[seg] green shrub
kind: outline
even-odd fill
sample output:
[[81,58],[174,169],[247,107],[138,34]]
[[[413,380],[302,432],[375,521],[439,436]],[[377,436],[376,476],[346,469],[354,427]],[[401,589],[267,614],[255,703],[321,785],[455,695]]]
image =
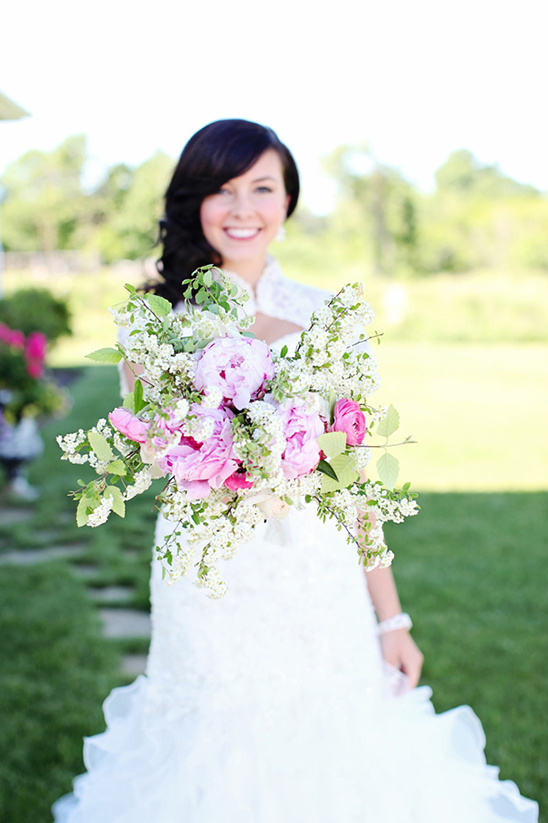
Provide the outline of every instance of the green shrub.
[[54,297],[47,289],[35,288],[27,288],[18,290],[0,300],[0,321],[12,329],[20,330],[26,335],[36,331],[42,332],[48,340],[51,347],[60,336],[72,334],[70,311],[65,300]]

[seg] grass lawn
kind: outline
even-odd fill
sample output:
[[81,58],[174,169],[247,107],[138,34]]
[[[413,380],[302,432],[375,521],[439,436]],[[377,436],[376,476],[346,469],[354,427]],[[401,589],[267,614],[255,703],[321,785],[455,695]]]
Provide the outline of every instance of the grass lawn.
[[[397,451],[402,463],[402,480],[411,479],[421,494],[421,515],[387,531],[396,555],[395,569],[405,608],[414,616],[416,638],[426,654],[424,681],[433,686],[437,710],[468,702],[480,716],[487,733],[487,760],[500,766],[504,778],[516,779],[523,793],[548,803],[548,734],[544,720],[548,654],[546,593],[548,514],[545,423],[542,407],[546,400],[546,356],[541,346],[383,346],[378,351],[387,388],[385,401],[394,401],[402,415],[402,434],[412,433],[420,443]],[[0,568],[0,713],[0,820],[12,823],[48,823],[50,802],[69,788],[72,776],[82,770],[80,737],[102,730],[100,703],[114,684],[125,682],[118,667],[118,652],[131,646],[102,640],[97,615],[81,580],[75,577],[68,563],[57,560],[33,568]],[[93,585],[122,583],[133,586],[133,606],[147,608],[148,570],[154,516],[151,496],[133,500],[125,521],[113,518],[108,527],[78,531],[73,519],[75,505],[66,495],[83,469],[60,461],[53,434],[88,426],[117,403],[117,377],[114,368],[88,366],[73,387],[74,405],[66,420],[51,422],[45,429],[46,452],[32,467],[31,480],[43,490],[30,522],[2,525],[2,488],[0,494],[0,550],[79,542],[85,547],[79,563],[95,565]]]
[[471,705],[482,721],[487,739],[487,761],[500,767],[502,778],[516,781],[522,793],[538,800],[544,810],[548,803],[548,728],[546,722],[546,684],[548,676],[548,602],[545,591],[548,574],[548,492],[502,493],[448,493],[422,493],[420,516],[411,519],[402,527],[390,524],[386,531],[388,541],[396,553],[394,568],[404,607],[414,616],[414,636],[425,656],[422,681],[433,687],[435,708],[440,712],[464,703]]
[[412,435],[418,443],[393,450],[401,464],[401,482],[412,480],[413,485],[422,490],[443,491],[525,490],[548,489],[548,345],[479,345],[415,344],[397,345],[383,343],[373,350],[379,361],[382,384],[377,401],[386,404],[393,402],[400,413],[402,436]]

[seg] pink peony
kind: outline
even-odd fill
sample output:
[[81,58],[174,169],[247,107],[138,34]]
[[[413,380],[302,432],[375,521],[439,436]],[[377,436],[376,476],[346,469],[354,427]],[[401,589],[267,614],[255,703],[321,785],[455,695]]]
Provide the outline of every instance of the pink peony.
[[366,422],[365,417],[357,402],[347,399],[341,399],[335,403],[334,410],[334,421],[329,431],[337,431],[346,433],[347,437],[347,444],[351,446],[356,446],[363,442],[366,432]]
[[315,469],[320,459],[321,453],[316,437],[325,432],[325,425],[317,413],[309,410],[307,406],[301,401],[294,399],[279,408],[279,413],[283,419],[286,444],[282,457],[282,467],[284,475],[287,479],[291,479],[308,474]]
[[231,428],[232,412],[227,409],[217,409],[205,408],[198,404],[192,404],[190,413],[213,420],[213,434],[203,442],[199,442],[181,433],[179,444],[169,447],[164,457],[158,458],[158,464],[164,472],[173,474],[179,489],[186,490],[190,499],[207,498],[211,488],[218,488],[238,469],[238,462],[235,455]]
[[116,429],[131,440],[141,443],[145,442],[149,424],[142,421],[126,409],[119,406],[108,415],[111,424]]
[[195,370],[194,385],[200,390],[215,388],[220,389],[225,400],[230,401],[236,409],[242,409],[252,400],[257,399],[264,391],[266,382],[274,377],[275,371],[269,347],[262,341],[255,338],[227,336],[210,342],[202,351]]

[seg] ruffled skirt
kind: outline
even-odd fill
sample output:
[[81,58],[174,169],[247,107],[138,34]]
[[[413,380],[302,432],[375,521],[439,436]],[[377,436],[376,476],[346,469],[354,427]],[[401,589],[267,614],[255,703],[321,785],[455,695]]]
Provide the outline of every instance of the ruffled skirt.
[[107,731],[84,741],[85,773],[75,779],[73,792],[54,805],[55,823],[510,823],[537,823],[538,804],[521,797],[514,782],[498,780],[498,769],[485,764],[483,730],[474,712],[466,705],[436,716],[426,686],[395,697],[389,691],[378,646],[373,611],[354,557],[337,532],[308,517],[293,517],[275,546],[263,534],[226,567],[229,592],[222,601],[211,601],[185,581],[166,587],[155,570],[152,583],[153,635],[147,675],[139,677],[132,685],[114,690],[104,703]]

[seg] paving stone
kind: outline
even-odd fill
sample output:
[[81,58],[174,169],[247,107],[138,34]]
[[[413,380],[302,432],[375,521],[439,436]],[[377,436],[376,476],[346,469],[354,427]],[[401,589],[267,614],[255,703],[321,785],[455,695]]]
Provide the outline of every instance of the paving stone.
[[125,675],[136,677],[141,674],[144,674],[146,670],[147,655],[141,654],[129,654],[122,657],[122,669]]
[[77,557],[83,553],[83,547],[79,544],[74,545],[56,546],[40,549],[21,549],[10,551],[0,555],[0,565],[4,565],[8,564],[25,566],[45,562],[49,560],[62,558],[64,559]]
[[59,531],[56,529],[35,529],[34,532],[40,543],[45,544],[49,544],[54,543],[59,540]]
[[33,517],[34,513],[32,509],[15,507],[0,508],[0,525],[5,526],[13,525],[28,521]]
[[97,566],[90,564],[84,564],[76,563],[72,565],[72,570],[75,575],[85,580],[89,580],[95,578],[99,573],[99,569]]
[[104,628],[103,631],[105,637],[114,639],[118,638],[141,637],[150,637],[151,629],[150,614],[140,611],[128,609],[101,608],[99,612],[102,619]]
[[118,601],[127,602],[133,597],[133,590],[131,587],[121,586],[107,586],[105,587],[92,587],[88,588],[88,593],[92,599],[98,602],[107,602]]

